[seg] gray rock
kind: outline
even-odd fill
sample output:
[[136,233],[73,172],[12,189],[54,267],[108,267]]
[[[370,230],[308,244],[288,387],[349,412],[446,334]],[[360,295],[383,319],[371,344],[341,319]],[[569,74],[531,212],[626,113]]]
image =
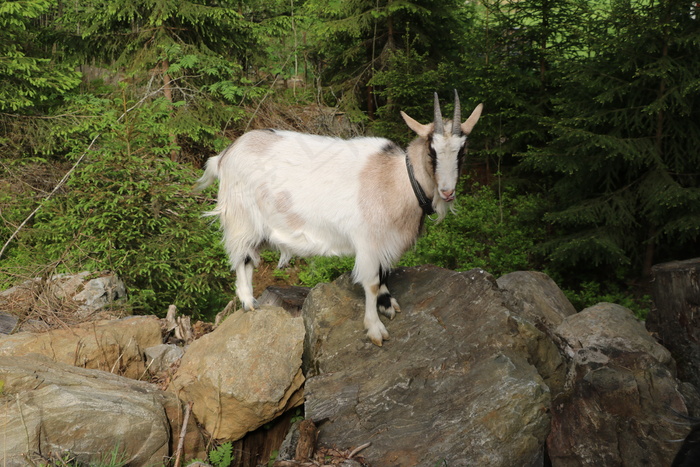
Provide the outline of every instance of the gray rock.
[[540,340],[544,334],[504,306],[502,294],[492,276],[481,270],[458,273],[433,267],[422,267],[394,272],[390,277],[388,286],[404,311],[387,324],[392,339],[379,348],[368,342],[362,325],[364,300],[360,287],[353,285],[347,275],[330,284],[319,285],[310,292],[303,310],[307,332],[305,363],[309,376],[306,386],[306,415],[319,425],[319,444],[327,446],[357,446],[372,441],[362,454],[372,465],[405,465],[432,466],[442,463],[452,466],[481,465],[501,466],[542,465],[544,444],[549,428],[550,392],[531,361],[530,351],[538,352],[538,346],[529,344],[529,339]]
[[8,313],[0,312],[0,335],[6,335],[12,332],[16,328],[18,321],[16,317]]
[[88,370],[56,362],[40,356],[24,357],[0,357],[0,381],[4,382],[0,400],[0,423],[3,428],[0,438],[0,451],[7,466],[27,466],[24,456],[47,456],[69,452],[77,462],[86,464],[98,461],[117,447],[120,455],[130,465],[137,466],[161,464],[170,451],[171,422],[165,406],[176,409],[173,418],[181,418],[179,403],[174,395],[160,391],[151,385],[96,370]]
[[109,274],[89,280],[83,284],[81,291],[72,296],[73,300],[79,304],[78,313],[84,314],[88,314],[111,305],[126,296],[126,291],[124,283],[116,275],[110,274]]
[[151,374],[156,374],[168,370],[184,356],[184,350],[183,348],[173,344],[160,344],[145,349],[144,354],[146,358],[146,367]]
[[518,271],[501,276],[496,282],[504,293],[510,307],[514,307],[530,320],[546,328],[552,328],[557,326],[568,316],[575,314],[576,310],[555,282],[544,273],[532,271]]
[[310,289],[309,287],[291,286],[286,287],[268,286],[258,300],[260,306],[266,305],[273,306],[278,306],[283,308],[293,316],[299,316],[304,302]]
[[630,310],[615,304],[602,303],[566,318],[555,330],[566,346],[562,349],[568,357],[570,368],[566,390],[554,399],[552,409],[552,429],[548,441],[548,450],[553,466],[614,466],[669,465],[679,446],[670,440],[684,438],[689,430],[677,421],[676,414],[688,414],[690,404],[697,403],[697,395],[690,394],[692,387],[682,386],[675,377],[675,366],[668,351],[656,342],[646,331],[643,324],[637,321]]
[[31,279],[9,289],[0,292],[0,308],[10,310],[15,314],[21,316],[37,310],[49,310],[60,309],[65,313],[69,310],[75,314],[75,318],[69,321],[83,320],[117,303],[126,296],[125,284],[115,275],[108,272],[102,273],[96,278],[94,273],[85,271],[77,274],[57,274],[45,280],[38,278]]

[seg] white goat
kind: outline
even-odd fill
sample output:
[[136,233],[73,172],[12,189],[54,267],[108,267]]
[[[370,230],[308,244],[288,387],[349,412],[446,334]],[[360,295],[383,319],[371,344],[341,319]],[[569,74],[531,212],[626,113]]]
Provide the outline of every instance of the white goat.
[[223,232],[223,242],[236,276],[236,292],[245,309],[252,310],[257,304],[252,293],[252,274],[259,261],[259,250],[263,247],[274,247],[281,251],[280,268],[293,256],[356,256],[352,278],[363,286],[366,298],[364,323],[370,341],[379,346],[390,337],[377,311],[391,319],[401,309],[386,287],[386,277],[390,269],[417,240],[425,214],[437,213],[437,221],[443,220],[454,199],[460,163],[469,134],[480,117],[482,104],[478,105],[468,119],[461,125],[459,99],[455,90],[454,120],[443,122],[436,93],[433,124],[421,124],[401,111],[404,121],[418,136],[405,151],[385,138],[364,137],[347,140],[276,130],[256,130],[246,133],[220,154],[207,160],[204,174],[195,187],[200,191],[219,179],[218,204],[208,215],[218,215]]

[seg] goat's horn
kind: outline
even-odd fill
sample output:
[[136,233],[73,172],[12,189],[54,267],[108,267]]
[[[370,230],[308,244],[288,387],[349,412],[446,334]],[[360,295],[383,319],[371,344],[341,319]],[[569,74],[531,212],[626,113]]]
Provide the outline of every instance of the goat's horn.
[[458,94],[456,88],[454,91],[455,96],[454,113],[452,123],[452,134],[457,136],[461,135],[461,111],[459,99]]
[[434,133],[443,134],[444,132],[443,121],[440,108],[438,96],[437,91],[434,94]]

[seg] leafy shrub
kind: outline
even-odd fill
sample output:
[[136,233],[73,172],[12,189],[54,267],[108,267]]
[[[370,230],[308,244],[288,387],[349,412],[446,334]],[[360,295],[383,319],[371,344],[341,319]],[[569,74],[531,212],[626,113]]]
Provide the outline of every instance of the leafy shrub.
[[456,215],[448,216],[440,225],[426,221],[425,233],[418,241],[415,248],[406,253],[400,265],[411,266],[428,263],[455,270],[468,270],[474,268],[481,268],[496,276],[517,270],[532,269],[536,264],[537,259],[533,254],[534,246],[544,235],[544,229],[537,221],[541,207],[541,200],[533,195],[517,195],[511,190],[507,190],[499,197],[493,189],[485,186],[473,185],[470,193],[459,196]]
[[126,282],[131,304],[137,311],[162,314],[171,303],[196,315],[221,307],[227,301],[224,292],[229,286],[230,272],[220,245],[220,234],[200,215],[206,208],[207,199],[190,193],[195,174],[189,167],[171,161],[172,138],[164,123],[168,119],[169,105],[164,99],[157,99],[144,104],[121,119],[116,118],[118,110],[133,104],[116,98],[111,106],[106,106],[103,123],[109,130],[103,133],[92,150],[77,168],[61,193],[46,201],[35,217],[33,226],[18,239],[22,246],[12,250],[4,261],[7,267],[31,269],[31,265],[55,265],[57,272],[112,270]]
[[638,319],[644,320],[648,314],[651,304],[651,300],[650,296],[646,295],[639,297],[635,297],[630,291],[622,289],[615,284],[611,283],[602,284],[596,281],[587,281],[582,283],[576,289],[563,289],[564,293],[578,311],[602,302],[615,303],[631,310]]
[[234,459],[233,452],[233,447],[232,442],[229,441],[220,445],[216,448],[209,452],[208,457],[210,463],[215,467],[227,467],[231,464]]
[[311,287],[319,283],[331,282],[344,273],[352,270],[354,265],[354,258],[350,257],[314,257],[309,259],[303,264],[299,273],[299,279],[303,286]]

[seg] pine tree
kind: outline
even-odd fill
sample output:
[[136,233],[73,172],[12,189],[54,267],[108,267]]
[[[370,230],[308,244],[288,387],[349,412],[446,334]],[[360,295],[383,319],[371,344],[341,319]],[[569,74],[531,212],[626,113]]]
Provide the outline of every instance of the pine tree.
[[[226,122],[241,117],[242,113],[237,106],[248,90],[243,82],[242,59],[255,42],[253,27],[240,12],[242,5],[238,0],[190,0],[174,2],[155,0],[81,0],[65,10],[58,20],[71,39],[67,45],[80,63],[95,63],[101,67],[114,70],[129,87],[129,91],[150,99],[163,98],[171,103],[171,116],[166,120],[175,147],[182,142],[178,138],[185,136],[196,143],[218,133]],[[171,158],[178,158],[174,151]]]
[[566,79],[552,123],[554,139],[545,149],[529,152],[527,164],[551,176],[551,190],[559,205],[546,219],[557,228],[558,237],[545,245],[550,259],[560,267],[578,266],[582,270],[648,273],[653,262],[697,255],[700,230],[700,88],[700,22],[689,10],[687,2],[679,0],[645,0],[632,3],[625,1],[614,2],[604,25],[590,44],[590,56],[575,61]]
[[317,26],[311,29],[318,45],[311,51],[320,70],[322,82],[333,86],[336,94],[349,107],[364,108],[370,120],[374,119],[376,108],[382,104],[374,90],[372,80],[378,72],[389,71],[392,65],[392,55],[401,48],[406,55],[414,53],[430,57],[432,68],[449,57],[455,59],[464,45],[463,34],[466,9],[463,3],[455,0],[442,1],[428,0],[401,1],[395,0],[354,0],[339,2],[327,2],[320,0],[311,0],[305,3],[306,14],[319,18]]
[[0,4],[0,77],[0,111],[17,111],[30,108],[38,104],[45,104],[50,102],[76,86],[80,80],[79,74],[66,65],[61,63],[42,42],[42,28],[37,25],[37,19],[48,12],[55,2],[50,0],[26,0],[22,1],[5,1]]

